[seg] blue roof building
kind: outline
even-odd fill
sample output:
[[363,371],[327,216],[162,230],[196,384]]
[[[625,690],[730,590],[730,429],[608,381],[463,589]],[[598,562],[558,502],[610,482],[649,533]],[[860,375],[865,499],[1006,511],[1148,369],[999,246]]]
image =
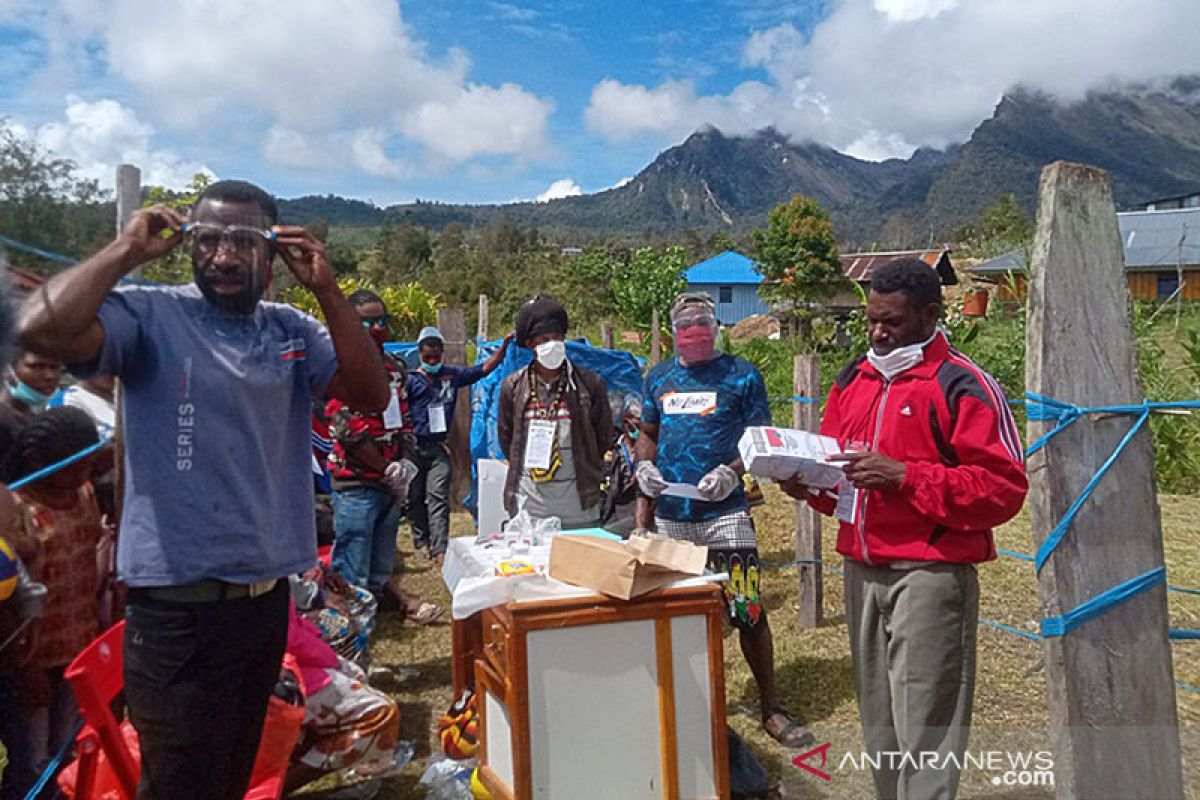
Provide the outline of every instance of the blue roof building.
[[755,261],[741,254],[733,251],[726,251],[694,265],[685,271],[688,291],[700,291],[708,293],[716,303],[717,317],[721,325],[733,325],[750,316],[770,314],[770,309],[758,295],[758,288],[764,278],[755,269]]

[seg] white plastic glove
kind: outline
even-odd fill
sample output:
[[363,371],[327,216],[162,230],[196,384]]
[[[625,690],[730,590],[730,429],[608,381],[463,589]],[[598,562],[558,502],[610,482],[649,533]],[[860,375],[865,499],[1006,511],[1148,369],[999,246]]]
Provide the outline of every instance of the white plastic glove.
[[384,476],[381,482],[394,497],[401,502],[407,501],[409,486],[419,471],[417,466],[410,460],[405,458],[389,463],[385,470]]
[[730,466],[722,464],[713,469],[702,478],[697,485],[698,492],[709,502],[721,502],[730,496],[736,488],[740,481],[738,474]]
[[644,495],[652,499],[656,498],[667,488],[667,483],[656,465],[652,462],[643,460],[638,462],[635,473],[639,488]]

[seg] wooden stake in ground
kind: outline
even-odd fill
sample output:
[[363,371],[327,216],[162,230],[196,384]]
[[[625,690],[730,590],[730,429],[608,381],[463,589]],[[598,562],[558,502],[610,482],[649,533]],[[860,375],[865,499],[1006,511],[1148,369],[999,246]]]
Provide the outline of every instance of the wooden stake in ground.
[[485,294],[479,295],[477,334],[477,342],[481,342],[488,341],[489,333],[489,297]]
[[[804,628],[815,628],[821,625],[823,618],[823,565],[821,561],[821,517],[807,502],[797,501],[795,550],[799,579],[799,627]],[[820,393],[820,363],[817,355],[797,355],[794,360],[794,391],[796,396],[817,399]],[[796,401],[793,405],[793,424],[796,429],[814,432],[819,431],[819,405],[816,401],[807,403]]]
[[[459,389],[455,413],[448,440],[452,465],[451,497],[450,502],[452,509],[461,509],[461,500],[470,490],[470,465],[469,438],[471,419],[469,389]],[[466,365],[466,347],[465,320],[463,312],[458,309],[439,309],[437,313],[438,328],[445,338],[443,362],[452,365]]]
[[649,357],[649,366],[657,365],[661,359],[661,324],[659,312],[656,310],[652,312],[650,341],[651,345]]
[[[116,176],[116,227],[118,236],[132,215],[134,211],[141,207],[141,174],[138,167],[128,164],[122,164],[117,167]],[[143,271],[140,265],[132,271],[131,275],[139,278]]]
[[601,323],[601,341],[603,349],[614,349],[614,337],[613,328],[610,322],[605,321]]
[[[1056,795],[1060,798],[1108,798],[1170,800],[1182,797],[1181,757],[1164,585],[1143,592],[1061,636],[1046,637],[1044,648],[1054,750]],[[1137,404],[1143,400],[1132,333],[1122,247],[1107,174],[1093,167],[1057,162],[1042,171],[1028,301],[1027,383],[1031,392],[1079,406]],[[1087,502],[1039,574],[1039,591],[1044,616],[1059,616],[1115,586],[1164,564],[1152,438],[1147,426],[1134,437]],[[1136,418],[1124,415],[1078,421],[1029,458],[1031,520],[1035,545],[1040,545],[1129,430]],[[1031,422],[1030,442],[1047,432],[1054,423]]]

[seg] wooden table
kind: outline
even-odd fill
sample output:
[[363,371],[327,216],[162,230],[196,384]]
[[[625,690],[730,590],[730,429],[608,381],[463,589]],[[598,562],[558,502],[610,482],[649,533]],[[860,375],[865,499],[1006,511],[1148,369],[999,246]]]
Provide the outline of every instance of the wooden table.
[[696,800],[729,797],[720,589],[716,584],[659,590],[627,602],[602,596],[509,603],[453,623],[455,692],[474,682],[480,715],[480,778],[496,798],[510,800]]

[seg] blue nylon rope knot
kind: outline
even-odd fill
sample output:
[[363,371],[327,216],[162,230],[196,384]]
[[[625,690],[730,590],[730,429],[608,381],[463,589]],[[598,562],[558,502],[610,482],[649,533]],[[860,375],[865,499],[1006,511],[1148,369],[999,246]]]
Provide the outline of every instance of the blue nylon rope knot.
[[1126,581],[1101,593],[1060,616],[1044,618],[1041,623],[1041,632],[1044,637],[1061,636],[1082,624],[1106,612],[1112,608],[1153,587],[1165,583],[1165,567],[1160,566],[1142,575]]

